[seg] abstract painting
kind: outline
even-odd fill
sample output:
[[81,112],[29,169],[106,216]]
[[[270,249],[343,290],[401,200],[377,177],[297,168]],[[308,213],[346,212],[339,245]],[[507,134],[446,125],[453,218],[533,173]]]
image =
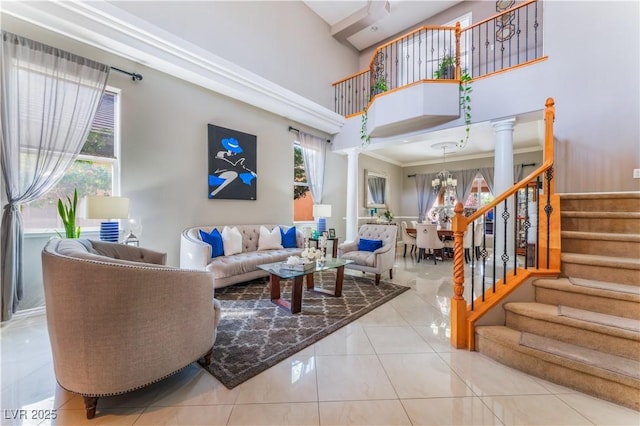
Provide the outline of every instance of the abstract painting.
[[256,172],[257,164],[257,136],[209,124],[208,129],[208,199],[215,199],[256,200],[257,176]]

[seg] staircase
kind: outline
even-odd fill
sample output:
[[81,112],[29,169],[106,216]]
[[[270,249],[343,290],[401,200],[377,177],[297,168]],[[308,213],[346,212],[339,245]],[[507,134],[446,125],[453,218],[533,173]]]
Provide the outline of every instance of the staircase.
[[503,307],[506,315],[505,326],[480,326],[476,328],[476,350],[512,367],[561,385],[640,411],[640,192],[617,193],[561,194],[561,246],[562,276],[557,279],[537,279],[534,283],[535,301],[526,303],[505,303]]

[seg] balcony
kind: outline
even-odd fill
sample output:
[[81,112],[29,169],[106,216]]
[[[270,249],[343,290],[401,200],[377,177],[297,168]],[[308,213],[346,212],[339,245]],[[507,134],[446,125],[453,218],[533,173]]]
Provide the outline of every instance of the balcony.
[[[345,147],[365,133],[369,138],[384,138],[430,131],[447,125],[471,125],[471,117],[465,116],[460,106],[464,98],[461,89],[466,82],[471,85],[481,79],[538,62],[543,60],[542,13],[542,2],[535,0],[519,5],[462,29],[460,25],[441,27],[426,26],[404,35],[377,48],[367,69],[334,83],[334,111],[350,119],[335,139],[337,147]],[[366,113],[366,123],[364,127],[359,126],[362,113]]]

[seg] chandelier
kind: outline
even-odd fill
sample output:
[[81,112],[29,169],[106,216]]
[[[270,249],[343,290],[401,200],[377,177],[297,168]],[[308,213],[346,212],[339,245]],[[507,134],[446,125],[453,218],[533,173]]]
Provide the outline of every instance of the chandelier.
[[[453,178],[451,174],[446,170],[441,170],[432,181],[432,185],[434,192],[439,193],[447,193],[451,191],[455,191],[457,184],[457,179]],[[446,161],[446,149],[457,145],[453,142],[443,142],[432,145],[432,147],[438,149],[442,149],[443,153],[443,168]]]

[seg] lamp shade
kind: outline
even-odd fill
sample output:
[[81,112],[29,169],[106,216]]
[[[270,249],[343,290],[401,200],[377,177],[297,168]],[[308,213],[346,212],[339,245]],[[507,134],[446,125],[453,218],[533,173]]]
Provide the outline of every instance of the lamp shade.
[[331,211],[331,205],[325,204],[315,204],[313,207],[313,215],[316,219],[321,217],[325,218],[327,217],[331,217],[332,212]]
[[105,196],[86,196],[84,199],[84,217],[88,219],[124,219],[129,217],[129,199],[125,197]]

